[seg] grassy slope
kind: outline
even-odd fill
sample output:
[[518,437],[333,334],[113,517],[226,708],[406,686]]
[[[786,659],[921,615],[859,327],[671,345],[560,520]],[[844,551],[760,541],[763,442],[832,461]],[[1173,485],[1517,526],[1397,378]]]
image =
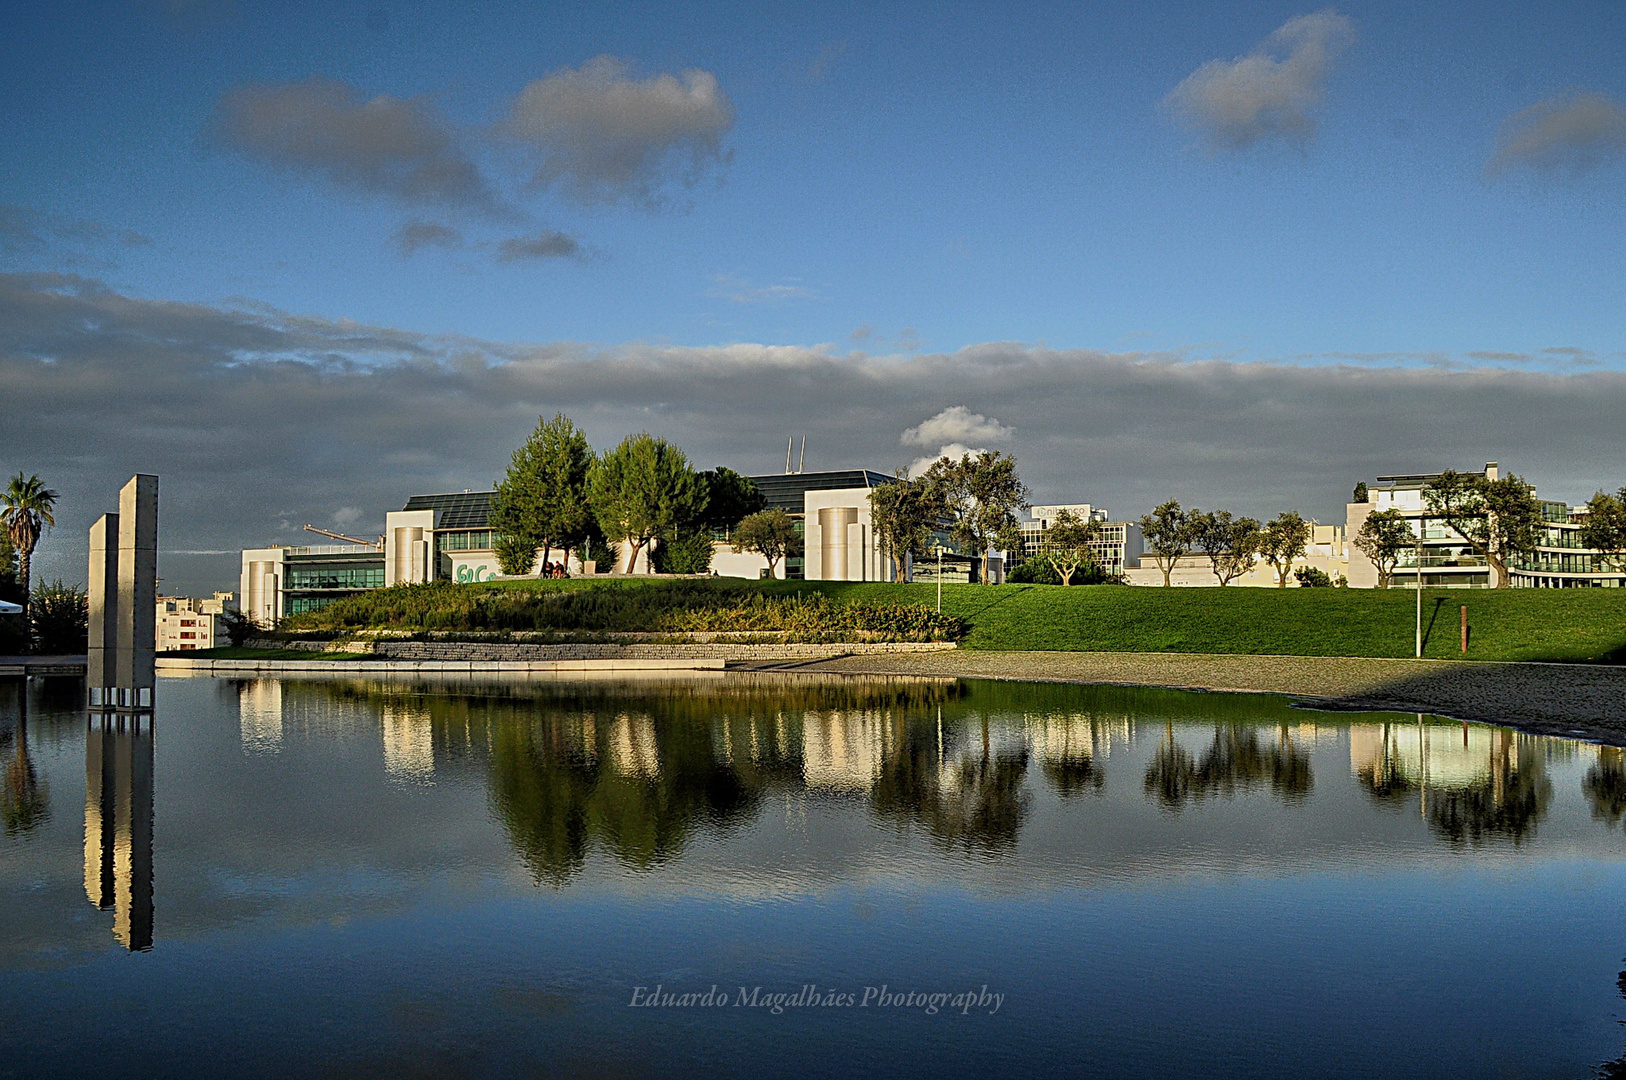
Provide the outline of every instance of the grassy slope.
[[[944,586],[944,611],[966,618],[973,628],[965,647],[983,649],[1213,652],[1217,653],[1410,657],[1414,650],[1415,598],[1411,592],[1337,589],[1183,589],[1009,585],[1005,586]],[[1469,660],[1626,661],[1626,590],[1579,589],[1575,590],[1424,591],[1425,657],[1460,658],[1460,606],[1467,605],[1471,630]],[[852,599],[891,594],[902,587],[915,602],[934,603],[936,586],[843,585],[823,584],[812,586]]]
[[[996,650],[1177,652],[1402,657],[1413,655],[1415,597],[1410,591],[1331,589],[1171,589],[1113,586],[945,585],[944,611],[965,618],[973,627],[966,648]],[[1626,662],[1626,589],[1519,590],[1424,590],[1425,656],[1459,659],[1459,607],[1467,604],[1472,634],[1468,659]],[[933,605],[936,586],[798,582],[760,585],[770,592],[820,591],[840,599]],[[502,587],[525,589],[595,588],[609,584],[580,579],[561,582],[512,582]],[[658,584],[633,580],[608,586],[637,588]]]

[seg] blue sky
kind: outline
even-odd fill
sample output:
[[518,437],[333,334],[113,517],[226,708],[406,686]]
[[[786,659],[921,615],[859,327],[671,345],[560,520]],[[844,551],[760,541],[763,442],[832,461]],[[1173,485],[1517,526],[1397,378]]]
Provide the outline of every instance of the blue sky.
[[[1344,5],[1357,37],[1331,66],[1315,133],[1303,146],[1271,141],[1242,153],[1208,151],[1160,102],[1203,61],[1244,55],[1303,6],[1196,4],[1148,17],[1137,5],[746,6],[279,4],[167,12],[163,5],[14,5],[0,80],[7,135],[0,151],[6,201],[144,233],[153,244],[122,253],[103,279],[136,295],[218,301],[243,295],[290,310],[506,340],[846,343],[861,325],[890,342],[908,327],[932,350],[1002,339],[1094,348],[1175,348],[1260,358],[1346,353],[1524,352],[1559,346],[1618,353],[1623,205],[1619,162],[1580,175],[1483,177],[1498,126],[1515,110],[1577,88],[1626,96],[1626,8],[1617,3],[1435,7]],[[389,238],[405,218],[430,218],[494,237],[501,225],[436,215],[231,153],[209,135],[218,101],[237,86],[328,76],[369,97],[427,98],[450,121],[473,132],[496,124],[525,84],[603,54],[625,59],[635,77],[696,68],[714,74],[737,116],[723,143],[733,156],[690,189],[671,184],[672,208],[580,207],[552,192],[524,192],[507,146],[483,151],[519,206],[588,249],[585,259],[502,265],[465,253],[425,250],[403,259]]]
[[[152,2],[131,4],[6,4],[0,56],[0,268],[14,287],[0,374],[41,427],[0,442],[0,467],[50,474],[83,497],[137,468],[164,469],[199,508],[180,517],[198,549],[265,542],[297,519],[368,524],[417,489],[486,485],[539,414],[567,408],[602,446],[641,426],[684,443],[700,461],[768,471],[786,431],[808,431],[823,465],[889,468],[925,451],[901,435],[953,408],[1021,457],[1040,501],[1080,498],[1139,514],[1162,492],[1260,514],[1291,504],[1332,518],[1351,477],[1506,459],[1564,499],[1626,481],[1617,433],[1576,416],[1624,395],[1626,4],[1196,4],[640,5]],[[232,433],[248,411],[289,409],[288,398],[207,395],[250,367],[264,379],[286,361],[320,382],[307,427]],[[66,392],[93,376],[99,391],[143,411],[100,450],[75,444]],[[1226,397],[1261,369],[1299,387],[1290,404]],[[474,386],[471,366],[539,365],[519,398],[482,399],[519,367]],[[442,429],[432,450],[395,443],[389,423]],[[335,472],[328,463],[359,454],[390,465],[379,478]],[[250,462],[267,438],[283,440],[281,478]],[[1396,426],[1384,438],[1348,418],[1376,408]],[[244,486],[258,493],[227,514],[206,509]],[[409,391],[414,365],[430,365],[443,384]],[[60,307],[50,329],[31,321],[42,305]],[[711,386],[714,405],[679,392]],[[189,434],[155,431],[167,414]]]

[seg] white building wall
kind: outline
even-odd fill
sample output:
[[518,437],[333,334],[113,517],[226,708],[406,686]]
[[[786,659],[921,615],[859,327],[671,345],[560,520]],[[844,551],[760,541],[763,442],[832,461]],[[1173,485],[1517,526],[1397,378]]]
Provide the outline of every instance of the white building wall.
[[238,593],[241,610],[266,627],[274,625],[282,611],[282,583],[286,548],[281,548],[243,549]]
[[804,493],[804,575],[807,580],[889,581],[889,569],[875,537],[867,488],[829,490],[810,490]]
[[433,551],[434,511],[430,510],[388,512],[386,516],[385,545],[385,585],[428,582],[434,579]]

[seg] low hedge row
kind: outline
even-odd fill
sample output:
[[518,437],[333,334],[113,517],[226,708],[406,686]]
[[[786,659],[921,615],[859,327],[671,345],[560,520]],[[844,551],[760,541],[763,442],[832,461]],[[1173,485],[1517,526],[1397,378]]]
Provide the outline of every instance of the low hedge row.
[[320,610],[286,618],[279,627],[293,631],[343,631],[361,629],[457,631],[776,632],[826,641],[854,634],[896,641],[960,640],[970,629],[963,620],[918,604],[846,602],[820,594],[765,594],[744,584],[692,580],[642,583],[596,583],[589,587],[523,590],[498,586],[438,583],[393,587],[346,598]]

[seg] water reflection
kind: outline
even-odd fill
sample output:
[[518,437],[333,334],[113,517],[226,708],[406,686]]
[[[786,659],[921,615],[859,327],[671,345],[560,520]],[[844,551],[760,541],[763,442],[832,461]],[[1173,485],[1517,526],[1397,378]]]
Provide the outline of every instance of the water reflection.
[[1308,756],[1297,747],[1286,725],[1279,726],[1263,746],[1259,727],[1230,723],[1215,726],[1211,742],[1198,759],[1176,742],[1172,721],[1166,726],[1165,741],[1146,768],[1143,784],[1146,792],[1166,809],[1177,812],[1189,803],[1213,797],[1231,797],[1267,784],[1275,795],[1290,803],[1302,800],[1313,789],[1313,772]]
[[145,951],[153,945],[153,741],[150,714],[121,715],[91,714],[86,738],[85,751],[86,802],[85,807],[84,885],[88,899],[100,909],[114,911],[114,937],[131,951]]
[[[1553,750],[1552,741],[1521,735],[1510,730],[1426,722],[1420,717],[1418,723],[1357,726],[1351,729],[1351,763],[1358,782],[1377,802],[1390,805],[1409,803],[1415,795],[1419,811],[1435,833],[1453,843],[1480,844],[1492,838],[1507,838],[1518,844],[1532,835],[1545,814],[1554,794],[1545,770],[1546,755]],[[1613,748],[1599,748],[1601,769],[1604,752]]]
[[[479,777],[511,847],[536,881],[562,886],[582,873],[596,849],[635,872],[670,864],[701,835],[718,838],[760,820],[768,806],[784,805],[790,822],[814,800],[855,806],[873,822],[913,831],[945,852],[1005,859],[1016,852],[1042,789],[1061,800],[1138,797],[1171,814],[1197,814],[1203,805],[1265,794],[1288,814],[1300,814],[1317,792],[1317,771],[1346,754],[1353,783],[1377,809],[1411,810],[1433,836],[1451,846],[1527,841],[1546,816],[1554,794],[1545,763],[1555,754],[1597,754],[1583,786],[1598,818],[1613,824],[1626,817],[1626,762],[1620,752],[1428,718],[1364,723],[1314,721],[1280,703],[1251,698],[1091,688],[1018,687],[913,679],[856,680],[743,676],[709,681],[538,685],[521,683],[247,682],[237,685],[242,746],[251,754],[281,752],[288,740],[363,736],[378,746],[384,779],[409,789],[472,772]],[[1139,787],[1113,788],[1117,757]],[[1136,858],[1156,860],[1144,843]]]
[[8,728],[0,729],[0,756],[6,759],[3,791],[0,791],[0,817],[3,821],[5,833],[10,836],[28,833],[49,819],[50,813],[49,785],[41,778],[30,754],[26,685],[22,685],[16,695],[15,723]]

